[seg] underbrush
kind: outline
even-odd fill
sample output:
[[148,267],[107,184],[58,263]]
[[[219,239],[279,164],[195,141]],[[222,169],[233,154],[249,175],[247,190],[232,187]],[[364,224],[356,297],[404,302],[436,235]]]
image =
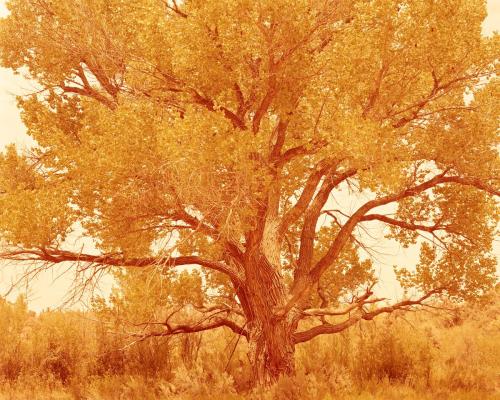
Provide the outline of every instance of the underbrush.
[[324,384],[314,385],[318,382],[311,378],[306,382],[301,378],[288,378],[283,380],[270,388],[256,390],[244,393],[236,393],[231,385],[214,387],[207,383],[197,386],[185,387],[181,390],[169,381],[160,378],[152,380],[139,376],[125,376],[103,377],[88,381],[83,386],[81,383],[66,385],[58,383],[42,381],[16,382],[1,383],[0,400],[126,400],[132,399],[149,400],[204,400],[208,399],[227,400],[343,400],[494,400],[500,399],[499,393],[477,389],[472,390],[441,388],[418,388],[402,384],[392,383],[388,381],[374,382],[366,382],[363,388],[355,387],[327,392]]
[[252,390],[245,340],[238,341],[229,332],[222,330],[176,337],[172,339],[158,338],[130,345],[130,338],[101,321],[91,313],[67,312],[47,312],[37,315],[29,312],[21,298],[15,305],[0,300],[0,330],[4,333],[0,347],[0,400],[47,399],[69,400],[178,399],[240,399],[285,400],[294,399],[355,400],[500,399],[500,329],[498,296],[492,296],[481,303],[466,306],[453,313],[435,315],[427,313],[392,315],[359,325],[336,335],[321,336],[296,348],[296,376],[284,377],[273,386],[265,389]]

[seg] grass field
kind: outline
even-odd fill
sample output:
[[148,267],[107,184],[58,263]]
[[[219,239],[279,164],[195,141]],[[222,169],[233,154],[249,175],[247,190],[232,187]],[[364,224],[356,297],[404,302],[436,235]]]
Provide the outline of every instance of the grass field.
[[494,294],[482,302],[464,306],[452,313],[419,313],[394,315],[347,330],[340,334],[320,337],[296,348],[296,376],[283,378],[270,388],[251,389],[249,382],[250,369],[244,340],[237,342],[229,332],[222,330],[201,334],[184,335],[168,340],[159,338],[131,345],[129,336],[117,334],[118,327],[110,330],[109,321],[102,321],[99,315],[92,313],[50,311],[37,315],[27,310],[22,298],[15,304],[0,301],[0,328],[3,338],[0,348],[0,400],[74,399],[103,400],[141,399],[279,399],[371,400],[500,399],[500,328],[498,295]]

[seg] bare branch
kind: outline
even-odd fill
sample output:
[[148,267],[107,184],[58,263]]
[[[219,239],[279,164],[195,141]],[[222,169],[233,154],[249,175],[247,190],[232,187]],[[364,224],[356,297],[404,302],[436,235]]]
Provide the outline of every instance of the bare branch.
[[283,216],[281,224],[279,230],[279,236],[281,236],[285,233],[289,226],[295,222],[306,210],[310,203],[317,189],[317,187],[321,179],[328,170],[328,166],[324,166],[323,168],[318,168],[311,174],[307,180],[303,190],[296,204]]
[[370,221],[379,221],[405,229],[412,230],[419,230],[429,232],[431,233],[437,230],[447,230],[447,226],[438,224],[432,225],[426,225],[416,224],[394,219],[382,214],[368,214],[360,219],[361,222]]
[[116,104],[108,98],[100,93],[93,89],[79,87],[64,85],[59,86],[64,92],[77,94],[86,97],[90,97],[96,100],[111,109],[116,109]]
[[153,266],[159,266],[172,268],[185,265],[197,265],[211,269],[225,274],[237,282],[242,282],[243,279],[239,272],[234,270],[221,261],[216,261],[208,260],[198,256],[160,257],[126,258],[119,254],[89,255],[91,254],[78,253],[52,248],[36,248],[32,249],[24,249],[7,251],[0,254],[0,259],[19,261],[40,261],[55,264],[66,262],[89,263],[95,265],[104,265],[122,267],[128,267],[143,268]]
[[392,203],[416,195],[441,184],[454,183],[475,187],[494,195],[499,195],[499,191],[490,185],[477,178],[454,176],[446,176],[448,170],[429,180],[395,194],[377,198],[367,202],[359,208],[347,221],[342,227],[327,252],[308,273],[307,263],[312,259],[312,252],[311,237],[313,237],[315,225],[310,224],[308,227],[309,235],[301,239],[301,254],[299,260],[299,267],[288,303],[282,310],[283,314],[287,312],[309,293],[310,289],[317,283],[322,275],[332,263],[333,264],[350,238],[354,229],[367,213],[374,208]]
[[179,5],[178,5],[176,0],[164,0],[163,2],[165,5],[167,9],[172,11],[179,16],[183,18],[187,18],[188,15],[179,8]]
[[337,324],[323,323],[308,330],[300,332],[294,333],[294,343],[299,343],[306,342],[320,335],[337,333],[342,331],[362,320],[370,320],[383,313],[391,313],[398,310],[407,310],[414,306],[426,306],[423,302],[432,296],[441,292],[446,289],[442,287],[430,291],[416,300],[407,300],[396,303],[390,306],[381,307],[367,313],[363,308],[364,304],[375,303],[384,299],[379,299],[367,300],[370,295],[371,291],[367,291],[364,296],[366,296],[363,301],[359,301],[344,312],[336,314],[315,314],[318,315],[344,315],[355,310],[354,314],[345,321]]
[[[356,303],[344,309],[322,308],[313,308],[305,310],[301,313],[306,316],[336,316],[345,315],[360,307],[360,304]],[[366,304],[370,304],[387,300],[384,298],[375,298],[377,299],[368,300],[361,303],[362,305]]]
[[[191,325],[187,324],[177,324],[179,325],[163,324],[165,330],[161,332],[153,332],[142,334],[132,334],[132,336],[139,337],[141,341],[153,337],[161,337],[182,334],[194,333],[224,327],[231,329],[236,334],[244,336],[248,339],[248,331],[233,321],[229,319],[221,317],[215,317],[216,313],[196,324]],[[212,320],[213,322],[207,323],[208,320]]]
[[304,224],[301,232],[299,258],[298,263],[297,278],[308,273],[310,268],[311,261],[313,257],[314,243],[317,222],[323,208],[327,201],[331,191],[341,183],[350,177],[356,174],[356,170],[352,169],[340,174],[325,178],[321,187],[314,199],[305,212],[304,217]]
[[284,152],[276,159],[275,163],[276,167],[280,168],[282,167],[295,158],[301,156],[306,155],[313,154],[323,147],[327,143],[323,140],[315,140],[317,139],[311,141],[307,144],[300,145],[289,149]]

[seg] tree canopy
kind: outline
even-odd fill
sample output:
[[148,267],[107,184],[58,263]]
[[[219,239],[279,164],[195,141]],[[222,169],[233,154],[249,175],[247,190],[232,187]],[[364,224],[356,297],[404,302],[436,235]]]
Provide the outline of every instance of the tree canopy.
[[[199,265],[200,279],[186,277],[186,287],[202,286],[205,298],[190,300],[206,317],[201,323],[173,327],[167,319],[158,336],[226,326],[252,342],[258,380],[293,371],[293,346],[321,334],[340,332],[362,319],[418,305],[438,292],[459,299],[478,296],[495,282],[496,261],[491,249],[498,223],[500,84],[498,77],[500,36],[481,37],[481,24],[486,14],[484,0],[355,0],[214,0],[137,0],[9,0],[10,15],[0,21],[0,55],[2,65],[27,74],[42,90],[18,100],[24,124],[37,145],[23,153],[11,146],[0,158],[0,234],[5,243],[2,258],[55,264],[68,261],[87,268],[127,267],[166,273],[179,266]],[[374,223],[388,225],[387,235],[405,246],[420,245],[420,259],[415,270],[397,270],[403,287],[419,289],[419,297],[384,305],[372,297],[374,277],[365,228]],[[64,238],[77,229],[95,241],[100,254],[90,254],[67,247]],[[358,206],[354,211],[338,209],[334,200],[349,195]],[[332,310],[348,297],[352,303],[345,308]],[[338,324],[325,316],[345,316]]]

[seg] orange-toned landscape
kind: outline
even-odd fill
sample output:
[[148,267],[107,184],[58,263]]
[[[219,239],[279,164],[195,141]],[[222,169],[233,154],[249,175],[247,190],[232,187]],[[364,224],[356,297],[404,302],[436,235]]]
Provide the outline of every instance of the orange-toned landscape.
[[5,121],[0,132],[0,399],[374,399],[500,399],[499,241],[500,34],[500,10],[496,1],[472,0],[9,0],[0,3],[0,117]]

